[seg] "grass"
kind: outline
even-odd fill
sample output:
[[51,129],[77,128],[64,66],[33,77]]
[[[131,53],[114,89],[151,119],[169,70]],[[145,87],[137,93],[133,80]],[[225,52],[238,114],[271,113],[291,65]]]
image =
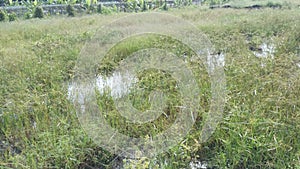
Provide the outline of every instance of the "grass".
[[[189,162],[196,159],[207,162],[211,168],[300,168],[300,140],[299,136],[300,122],[300,68],[296,66],[300,59],[300,22],[300,14],[299,9],[283,9],[279,10],[267,9],[250,11],[242,9],[217,9],[213,10],[192,8],[171,9],[169,12],[191,22],[208,35],[218,51],[226,55],[225,66],[228,93],[224,114],[224,119],[208,142],[201,144],[199,140],[202,119],[200,115],[191,133],[177,146],[167,152],[145,162],[141,162],[140,167],[161,168],[186,168]],[[0,40],[0,132],[0,168],[99,168],[104,167],[113,169],[120,159],[114,155],[107,152],[97,145],[88,137],[80,126],[75,113],[75,108],[67,98],[67,82],[74,77],[74,67],[81,48],[88,39],[95,33],[98,27],[127,14],[117,14],[108,16],[94,15],[72,18],[52,18],[40,20],[36,19],[0,24],[1,35]],[[274,43],[277,47],[273,58],[257,58],[249,48],[252,44],[258,46],[263,42]],[[155,72],[144,72],[144,79],[150,74],[157,74],[165,77],[169,82],[167,74]],[[110,119],[114,121],[117,114],[112,113]],[[132,126],[131,131],[139,131],[137,126]],[[141,100],[141,108],[147,104],[145,100]],[[123,123],[118,123],[115,127],[122,127]],[[145,133],[133,133],[139,135]]]
[[[111,96],[107,99],[108,95],[99,96],[100,106],[104,109],[100,112],[109,112],[107,115],[111,125],[118,129],[119,131],[136,137],[143,136],[155,135],[163,131],[174,123],[176,116],[179,112],[178,108],[175,108],[182,104],[182,100],[177,99],[181,97],[176,85],[176,80],[172,78],[168,72],[154,69],[149,69],[138,73],[138,77],[139,81],[136,85],[136,89],[131,93],[129,97],[133,102],[133,106],[140,110],[144,111],[150,108],[150,104],[148,100],[148,97],[153,90],[158,90],[164,92],[168,97],[166,105],[168,105],[164,110],[165,114],[149,124],[144,125],[128,123],[125,118],[119,115],[114,107],[113,100]],[[116,47],[111,49],[104,58],[100,65],[98,70],[100,74],[108,74],[114,70],[118,63],[138,50],[154,47],[169,51],[173,53],[178,57],[182,57],[183,53],[187,53],[190,58],[196,54],[193,51],[185,45],[174,39],[167,36],[151,34],[138,36],[128,39],[124,42],[119,43]],[[198,76],[198,86],[203,87],[203,93],[206,93],[205,97],[200,98],[203,100],[198,104],[203,105],[207,102],[210,88],[208,82],[209,81],[207,72],[205,70],[204,64],[194,63],[189,63],[194,72],[195,76]],[[143,93],[137,92],[139,91],[143,91]],[[208,106],[204,106],[207,110]],[[154,130],[152,126],[156,126]],[[110,62],[114,61],[114,63]]]

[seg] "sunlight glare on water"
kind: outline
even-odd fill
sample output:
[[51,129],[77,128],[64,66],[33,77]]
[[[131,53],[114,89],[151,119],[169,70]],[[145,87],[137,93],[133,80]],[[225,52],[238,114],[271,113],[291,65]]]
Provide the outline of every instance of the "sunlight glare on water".
[[75,103],[77,102],[81,107],[81,111],[84,112],[85,108],[85,101],[89,99],[88,98],[93,90],[97,89],[98,90],[100,94],[102,94],[106,91],[110,90],[110,95],[115,99],[117,99],[129,94],[130,90],[131,89],[133,84],[137,82],[138,80],[135,76],[128,72],[123,73],[119,72],[115,72],[110,76],[106,77],[102,76],[98,76],[94,79],[89,82],[91,83],[86,83],[82,84],[77,82],[73,82],[69,84],[68,89],[68,99]]
[[96,86],[100,93],[103,94],[103,93],[108,86],[111,91],[111,96],[114,98],[120,98],[125,95],[127,95],[130,91],[131,86],[138,81],[138,79],[128,72],[123,73],[119,72],[114,72],[112,75],[112,76],[105,78],[102,76],[98,76],[96,79]]

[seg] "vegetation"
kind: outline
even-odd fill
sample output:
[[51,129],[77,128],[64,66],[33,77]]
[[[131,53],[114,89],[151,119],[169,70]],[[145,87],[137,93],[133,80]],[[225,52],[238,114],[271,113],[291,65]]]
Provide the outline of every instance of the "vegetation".
[[66,9],[66,10],[68,14],[68,16],[74,17],[75,16],[75,12],[74,7],[70,4],[69,3]]
[[17,20],[17,16],[16,13],[12,12],[13,13],[8,14],[9,21],[13,21]]
[[[114,15],[92,15],[70,18],[51,18],[40,20],[25,20],[9,23],[1,23],[0,52],[0,168],[114,168],[124,162],[124,168],[188,168],[191,161],[206,161],[209,168],[300,168],[300,77],[300,24],[294,21],[300,21],[300,11],[296,8],[276,10],[272,9],[255,10],[241,9],[219,9],[213,10],[190,7],[181,9],[169,9],[168,13],[176,15],[192,23],[209,37],[219,52],[225,55],[225,71],[227,83],[227,100],[224,112],[224,119],[210,139],[205,143],[199,143],[199,131],[202,125],[203,113],[207,111],[210,97],[210,87],[207,83],[207,74],[198,63],[189,63],[198,78],[198,82],[204,94],[200,103],[202,107],[195,125],[190,134],[177,146],[153,159],[123,159],[106,151],[94,143],[84,132],[76,116],[74,105],[67,97],[67,84],[75,76],[74,67],[82,47],[102,25],[128,14],[121,13]],[[149,102],[145,98],[149,93],[150,89],[159,88],[169,93],[170,119],[162,118],[154,122],[158,127],[157,131],[149,126],[127,125],[114,109],[110,98],[105,95],[98,95],[98,103],[101,107],[111,111],[107,115],[107,121],[124,133],[136,136],[146,136],[145,131],[155,133],[168,127],[177,111],[172,106],[180,103],[179,94],[172,87],[176,83],[168,73],[155,70],[141,72],[138,86],[145,88],[144,93],[135,92],[131,95],[136,99],[135,106],[142,110],[149,108]],[[116,57],[116,51],[125,54],[141,46],[153,44],[179,54],[189,50],[183,45],[169,38],[135,37],[112,49],[98,69],[99,73],[104,72],[111,72],[121,58]],[[268,57],[256,57],[253,48],[259,48],[263,43],[276,45],[276,50]]]
[[5,21],[7,17],[7,15],[5,11],[1,10],[0,11],[0,22],[3,21]]
[[283,8],[281,7],[287,8],[296,7],[300,5],[300,1],[294,0],[289,0],[285,1],[279,0],[259,0],[261,1],[253,0],[230,0],[232,1],[228,1],[226,4],[230,5],[231,7],[238,8],[242,8],[254,6],[264,7],[277,8]]
[[35,6],[33,17],[36,18],[44,18],[44,15],[43,8],[39,6],[37,6],[36,8]]
[[32,13],[30,12],[26,12],[24,15],[24,19],[28,19],[32,18]]
[[142,5],[142,10],[143,12],[148,10],[148,7],[146,1],[144,0],[145,1],[141,1],[143,2]]

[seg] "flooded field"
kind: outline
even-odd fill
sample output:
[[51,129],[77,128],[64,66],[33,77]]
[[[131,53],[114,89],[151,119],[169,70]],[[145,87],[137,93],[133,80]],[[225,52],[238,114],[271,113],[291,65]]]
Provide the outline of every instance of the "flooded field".
[[[149,141],[174,124],[176,114],[186,109],[178,103],[192,101],[197,99],[180,99],[182,94],[178,90],[178,86],[171,73],[154,70],[137,73],[124,69],[118,69],[105,76],[100,73],[85,81],[76,81],[76,65],[82,48],[103,25],[129,14],[119,13],[108,15],[88,15],[77,17],[51,17],[42,19],[22,20],[14,22],[1,22],[0,51],[0,168],[136,168],[182,168],[300,168],[300,127],[299,123],[300,119],[300,54],[300,33],[300,16],[299,7],[286,4],[279,8],[262,8],[258,9],[230,8],[186,7],[165,12],[177,16],[193,24],[209,38],[215,49],[204,62],[191,58],[188,51],[179,49],[178,44],[164,45],[178,53],[183,64],[201,68],[192,72],[196,80],[187,82],[195,82],[200,90],[190,90],[189,83],[182,87],[188,91],[198,91],[190,94],[200,96],[198,109],[185,113],[198,116],[190,122],[195,122],[188,134],[173,147],[153,158],[125,158],[118,154],[111,153],[95,142],[83,129],[76,112],[86,112],[90,94],[97,97],[99,108],[109,110],[105,113],[107,123],[117,131],[132,137],[138,136]],[[210,71],[216,70],[216,66],[222,67],[226,76],[226,101],[221,122],[217,125],[215,130],[205,130],[213,133],[205,142],[201,142],[203,122],[214,114],[208,114],[212,100],[211,85],[208,79]],[[148,117],[157,120],[143,125],[129,121],[114,106],[112,102],[126,97],[135,101],[134,108],[147,111],[154,104],[158,106],[169,103],[161,110],[165,113],[158,117]],[[111,69],[114,54],[105,61]],[[123,45],[121,54],[135,47]],[[102,125],[91,124],[91,131]],[[97,71],[98,67],[87,65],[87,68]],[[179,63],[171,69],[179,72]],[[170,133],[178,133],[175,127]],[[217,119],[210,118],[212,123]],[[206,64],[207,68],[200,67]],[[133,138],[130,143],[135,143]]]

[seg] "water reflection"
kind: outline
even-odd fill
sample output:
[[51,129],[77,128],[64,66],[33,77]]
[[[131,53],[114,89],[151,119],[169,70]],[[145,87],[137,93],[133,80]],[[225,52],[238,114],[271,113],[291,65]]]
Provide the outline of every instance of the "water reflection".
[[119,72],[114,72],[112,75],[112,76],[106,78],[102,76],[98,76],[96,79],[96,86],[100,93],[103,94],[103,93],[107,87],[111,90],[111,96],[114,98],[120,98],[130,93],[130,89],[134,83],[136,83],[138,80],[134,75],[128,72],[123,73]]
[[81,112],[85,112],[85,102],[88,101],[89,97],[95,89],[101,94],[105,92],[109,91],[111,96],[115,99],[117,99],[129,94],[130,90],[131,89],[133,84],[137,82],[138,80],[134,75],[128,72],[114,72],[111,76],[105,77],[100,75],[93,79],[88,82],[77,82],[75,81],[69,84],[68,89],[68,99],[75,103],[79,104],[81,108]]

